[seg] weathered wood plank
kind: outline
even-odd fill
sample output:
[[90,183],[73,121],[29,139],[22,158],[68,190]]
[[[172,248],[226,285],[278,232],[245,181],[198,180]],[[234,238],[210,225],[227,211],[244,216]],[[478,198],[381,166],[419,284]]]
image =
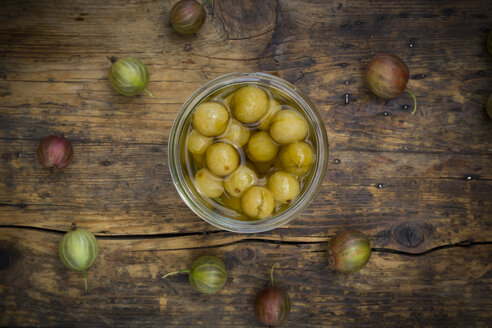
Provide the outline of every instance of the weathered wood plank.
[[[260,327],[251,312],[252,297],[266,282],[271,264],[281,262],[276,281],[287,283],[294,305],[286,327],[354,326],[383,327],[489,326],[491,307],[491,245],[441,249],[415,257],[375,252],[369,265],[357,275],[341,276],[325,271],[325,242],[342,227],[360,228],[371,237],[373,247],[420,253],[453,243],[490,242],[492,142],[490,138],[491,124],[484,111],[485,100],[492,90],[492,58],[485,53],[484,42],[492,14],[492,3],[483,1],[335,1],[212,1],[207,6],[208,20],[197,36],[182,39],[168,26],[167,15],[174,1],[127,0],[41,1],[3,1],[0,16],[0,227],[0,255],[3,268],[6,253],[14,261],[0,273],[0,325]],[[218,231],[192,214],[174,191],[167,168],[167,139],[174,116],[190,94],[209,79],[235,71],[266,71],[291,81],[314,101],[325,122],[330,142],[330,164],[323,187],[312,205],[289,225],[264,234],[242,235]],[[407,62],[411,73],[410,87],[420,100],[416,117],[410,115],[411,101],[407,94],[389,102],[373,97],[364,85],[364,69],[372,56],[381,52],[395,52]],[[100,235],[101,257],[89,273],[89,292],[83,292],[79,274],[64,270],[55,251],[62,233],[15,228],[21,226],[64,231],[74,222]],[[182,267],[206,252],[223,257],[234,280],[218,297],[203,297],[191,291],[184,276],[161,281],[159,275]],[[148,87],[156,97],[139,96],[132,99],[117,95],[107,82],[108,56],[139,56],[148,66],[152,76]],[[74,142],[75,160],[66,170],[53,174],[39,167],[34,153],[38,141],[50,133],[64,133]]]
[[[36,158],[36,143],[28,141],[15,141],[10,143],[7,151],[1,154],[0,174],[5,177],[5,188],[0,189],[0,211],[3,225],[31,226],[66,231],[72,222],[87,224],[100,235],[179,233],[217,230],[197,218],[183,203],[175,191],[168,171],[165,145],[135,145],[74,143],[75,159],[69,167],[59,172],[52,172],[41,167]],[[479,241],[491,240],[488,218],[492,208],[490,197],[492,165],[488,156],[414,153],[382,153],[343,151],[332,154],[331,165],[320,194],[309,208],[297,219],[278,232],[268,235],[274,238],[286,234],[300,241],[309,236],[320,238],[341,227],[357,227],[374,236],[408,221],[417,221],[429,228],[426,243],[414,251],[473,238]]]
[[[275,273],[276,281],[286,287],[292,299],[292,311],[284,327],[310,327],[331,326],[335,327],[358,326],[376,327],[405,326],[486,326],[491,314],[486,309],[492,306],[491,290],[492,248],[488,245],[446,249],[420,257],[374,252],[368,265],[357,274],[341,275],[328,271],[326,267],[326,243],[300,244],[278,244],[244,240],[230,245],[181,250],[171,250],[166,247],[181,244],[181,238],[125,239],[99,239],[100,257],[88,272],[89,290],[85,293],[80,273],[67,271],[58,259],[57,246],[62,234],[16,229],[0,229],[0,245],[12,258],[12,263],[0,274],[0,325],[48,325],[52,324],[78,326],[157,326],[165,323],[166,327],[200,326],[209,327],[260,327],[252,311],[252,301],[256,292],[267,284],[269,269],[274,262],[281,263]],[[218,295],[203,296],[193,291],[188,284],[186,276],[178,276],[164,280],[159,277],[169,271],[183,268],[199,256],[212,253],[225,261],[231,281]],[[209,235],[206,240],[215,240],[214,235]]]
[[[385,14],[375,15],[364,2],[352,3],[341,2],[326,12],[324,4],[298,5],[301,10],[286,2],[276,6],[266,6],[267,12],[275,12],[277,28],[265,34],[265,26],[275,24],[271,14],[263,13],[258,31],[265,37],[230,40],[220,33],[235,21],[227,15],[227,5],[214,5],[208,28],[195,38],[179,39],[167,27],[164,34],[155,34],[160,39],[171,39],[166,44],[166,56],[156,55],[163,52],[160,42],[152,41],[152,33],[142,41],[140,33],[124,33],[135,25],[125,25],[123,31],[119,28],[92,30],[111,18],[122,20],[129,15],[121,8],[105,12],[109,17],[96,12],[97,3],[86,3],[88,9],[82,16],[72,17],[80,6],[68,3],[64,7],[49,1],[44,7],[42,23],[33,32],[32,19],[40,16],[36,8],[15,4],[3,30],[8,37],[1,45],[5,55],[5,104],[18,112],[19,107],[29,114],[36,107],[44,107],[41,121],[34,123],[30,132],[17,125],[18,120],[39,120],[40,116],[10,116],[3,120],[9,123],[3,130],[9,131],[9,138],[39,138],[34,132],[50,126],[47,121],[60,126],[61,121],[67,122],[75,138],[132,142],[150,142],[163,139],[178,108],[191,91],[210,78],[234,70],[261,70],[274,71],[294,82],[317,102],[327,124],[333,148],[357,143],[358,149],[460,152],[490,154],[487,132],[490,128],[483,109],[486,92],[491,87],[490,60],[483,52],[483,34],[478,27],[484,25],[485,14],[489,9],[462,1],[446,8],[426,3],[415,3],[404,11],[397,5],[383,5],[377,10]],[[400,112],[400,107],[409,101],[408,97],[387,103],[370,96],[363,84],[362,71],[372,53],[386,51],[389,44],[408,61],[411,68],[418,67],[411,84],[422,99],[418,119],[410,120],[407,111]],[[108,63],[105,58],[109,49],[117,51],[116,45],[127,47],[127,53],[140,55],[150,66],[158,99],[138,98],[127,103],[128,99],[116,96],[105,79]],[[144,104],[155,104],[144,117],[168,117],[165,124],[146,124],[138,139],[134,137],[136,131],[125,124],[117,125],[114,132],[101,127],[124,114],[127,119],[133,119],[134,111],[142,109]],[[154,30],[157,23],[163,21],[170,4],[142,3],[134,2],[131,7],[141,4],[148,8],[132,12],[132,22],[138,22],[140,30]],[[49,109],[56,106],[66,112],[67,106],[96,118],[84,124]],[[415,41],[410,49],[403,34],[420,33],[432,26],[433,33]],[[267,55],[257,64],[254,60],[246,61],[247,49]],[[347,92],[355,103],[345,107],[338,106]],[[86,49],[82,55],[63,54],[66,49],[79,51],[80,46]],[[49,15],[62,17],[61,24],[49,24]],[[431,94],[432,90],[447,90],[447,97]],[[42,44],[51,38],[57,40],[56,50],[49,42],[43,49]],[[52,98],[64,95],[64,102],[43,101]],[[459,36],[463,42],[450,42],[448,35]],[[399,21],[406,22],[410,18],[416,19],[415,24],[398,25]],[[27,48],[31,57],[26,57],[17,47]],[[142,44],[148,46],[146,51],[136,51],[135,47]],[[333,36],[344,47],[332,47]],[[137,38],[139,42],[121,42],[123,38]],[[183,46],[192,42],[192,51],[185,51]],[[345,46],[351,40],[358,42],[354,47]],[[54,59],[45,58],[57,50]],[[54,83],[35,83],[49,79]],[[215,57],[214,51],[220,52],[223,57]],[[394,24],[392,29],[383,30],[389,24]],[[325,20],[325,13],[330,13],[330,20]],[[29,89],[29,100],[23,95]],[[162,108],[163,101],[172,104]],[[15,15],[21,9],[27,13]],[[95,56],[87,48],[96,50]],[[189,88],[189,93],[178,92]],[[108,118],[108,112],[117,116]],[[105,42],[95,43],[94,38]],[[305,49],[313,52],[306,55]]]

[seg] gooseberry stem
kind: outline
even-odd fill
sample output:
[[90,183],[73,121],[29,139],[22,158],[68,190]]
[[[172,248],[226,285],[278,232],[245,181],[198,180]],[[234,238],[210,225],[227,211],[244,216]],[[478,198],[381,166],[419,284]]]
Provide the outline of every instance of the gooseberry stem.
[[415,96],[410,90],[406,89],[405,92],[406,92],[411,96],[414,101],[414,108],[412,114],[413,115],[415,115],[417,107],[417,100]]
[[155,98],[151,92],[144,88],[143,90],[152,98]]
[[84,269],[82,272],[83,274],[83,278],[85,286],[85,290],[87,291],[88,290],[87,279],[86,272]]
[[276,266],[278,265],[278,263],[276,263],[272,266],[271,271],[271,283],[273,287],[274,283],[273,272],[275,267]]
[[171,275],[173,275],[181,273],[189,273],[192,271],[189,269],[184,269],[186,270],[181,270],[173,272],[167,274],[162,277],[163,279]]
[[224,206],[225,206],[225,205],[221,198],[217,197],[215,198],[213,198],[216,202]]

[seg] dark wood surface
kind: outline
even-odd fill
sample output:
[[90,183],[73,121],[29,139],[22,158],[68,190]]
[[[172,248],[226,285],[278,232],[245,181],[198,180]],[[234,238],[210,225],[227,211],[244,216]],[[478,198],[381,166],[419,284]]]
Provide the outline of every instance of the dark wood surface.
[[[125,1],[6,1],[0,3],[0,326],[72,326],[261,327],[251,310],[254,296],[267,282],[270,266],[277,261],[276,280],[287,289],[292,299],[292,311],[284,327],[487,327],[492,319],[492,123],[485,113],[485,102],[492,90],[492,57],[485,51],[485,38],[492,25],[492,3],[488,1],[377,1],[213,0],[206,5],[207,21],[197,36],[179,37],[168,25],[168,14],[174,1],[129,0]],[[168,168],[167,141],[172,123],[182,103],[202,84],[225,73],[262,71],[275,74],[291,82],[308,95],[316,105],[326,125],[330,146],[330,163],[321,191],[309,208],[290,224],[266,233],[248,235],[223,232],[197,218],[180,199],[173,186]],[[371,95],[364,83],[364,68],[376,53],[395,52],[411,69],[409,86],[420,102],[415,116],[411,116],[411,98],[406,94],[388,102]],[[325,253],[328,239],[345,227],[357,228],[369,235],[374,250],[369,264],[357,274],[341,275],[328,271]],[[88,273],[89,291],[83,291],[80,273],[68,271],[58,258],[57,244],[73,222],[97,235],[101,254]],[[207,254],[222,257],[232,279],[218,295],[204,296],[192,291],[185,275],[162,280],[162,274],[189,266],[196,257]],[[131,55],[142,59],[152,73],[148,88],[156,98],[142,95],[130,99],[116,94],[107,80],[108,56],[122,57]],[[36,159],[36,146],[45,135],[63,133],[72,141],[75,153],[73,164],[58,173],[42,168]]]

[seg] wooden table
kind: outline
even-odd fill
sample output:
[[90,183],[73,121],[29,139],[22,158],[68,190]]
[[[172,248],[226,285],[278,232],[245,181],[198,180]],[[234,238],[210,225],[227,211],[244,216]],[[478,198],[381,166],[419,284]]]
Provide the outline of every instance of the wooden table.
[[[7,0],[0,5],[0,326],[261,327],[252,311],[253,296],[267,284],[270,267],[277,261],[276,280],[289,291],[293,308],[283,327],[489,327],[492,317],[492,123],[485,113],[485,102],[492,90],[492,57],[485,52],[485,40],[492,20],[492,1],[379,1],[213,0],[205,5],[208,17],[203,29],[194,37],[178,37],[168,25],[168,14],[174,1],[130,0],[33,1]],[[324,120],[330,144],[330,164],[321,191],[309,208],[292,223],[267,233],[247,235],[221,231],[196,217],[175,192],[168,168],[167,148],[170,128],[181,105],[200,85],[218,76],[235,71],[273,73],[293,83],[313,100]],[[364,68],[375,54],[389,52],[399,55],[411,68],[409,87],[417,95],[419,106],[415,116],[411,115],[412,99],[406,94],[388,102],[371,95],[364,83]],[[328,271],[326,257],[327,242],[340,228],[357,228],[371,237],[373,252],[369,264],[358,273],[343,275]],[[101,254],[88,272],[89,290],[84,292],[80,273],[67,270],[58,258],[57,244],[72,222],[96,234]],[[162,280],[163,273],[189,267],[194,259],[207,253],[225,260],[231,280],[218,295],[205,296],[191,290],[185,275]],[[151,70],[149,89],[156,98],[143,95],[131,98],[118,95],[108,83],[109,57],[138,56]],[[63,133],[74,144],[74,162],[62,171],[52,172],[39,166],[35,148],[44,136]]]

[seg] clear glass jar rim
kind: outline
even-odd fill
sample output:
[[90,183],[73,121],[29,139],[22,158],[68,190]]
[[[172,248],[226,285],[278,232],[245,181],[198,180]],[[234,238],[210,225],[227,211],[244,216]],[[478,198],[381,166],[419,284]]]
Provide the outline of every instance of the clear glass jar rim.
[[[328,160],[328,143],[326,131],[324,124],[314,105],[307,97],[292,84],[280,78],[266,73],[258,72],[254,73],[234,73],[223,75],[204,84],[189,97],[179,111],[172,126],[168,143],[168,152],[169,166],[173,182],[181,198],[194,213],[207,222],[219,228],[233,232],[246,233],[256,233],[271,230],[289,222],[298,216],[302,210],[309,206],[321,186],[326,171]],[[316,158],[314,172],[309,185],[297,200],[285,211],[266,219],[254,221],[242,221],[229,218],[208,208],[196,198],[191,188],[186,182],[181,163],[180,146],[186,124],[192,112],[207,96],[216,91],[231,85],[252,83],[276,89],[290,97],[303,111],[308,117],[314,131],[316,142]]]

